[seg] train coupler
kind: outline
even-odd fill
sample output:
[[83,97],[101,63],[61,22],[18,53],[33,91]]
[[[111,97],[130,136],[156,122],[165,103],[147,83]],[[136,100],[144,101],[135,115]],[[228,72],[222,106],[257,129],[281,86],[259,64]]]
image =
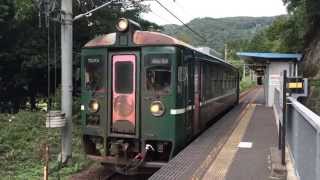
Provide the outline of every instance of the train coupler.
[[120,140],[116,142],[111,144],[110,149],[110,155],[114,156],[118,156],[122,154],[126,154],[127,151],[129,147],[129,143],[122,141],[124,140]]

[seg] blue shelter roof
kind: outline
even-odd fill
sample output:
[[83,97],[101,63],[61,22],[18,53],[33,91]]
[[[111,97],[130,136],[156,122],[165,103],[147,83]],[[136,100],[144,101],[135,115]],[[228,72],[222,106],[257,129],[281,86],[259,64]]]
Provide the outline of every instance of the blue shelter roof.
[[237,52],[237,55],[241,58],[245,60],[253,60],[253,61],[258,60],[267,61],[265,60],[274,61],[301,61],[302,59],[302,54],[292,53],[270,53],[252,52]]

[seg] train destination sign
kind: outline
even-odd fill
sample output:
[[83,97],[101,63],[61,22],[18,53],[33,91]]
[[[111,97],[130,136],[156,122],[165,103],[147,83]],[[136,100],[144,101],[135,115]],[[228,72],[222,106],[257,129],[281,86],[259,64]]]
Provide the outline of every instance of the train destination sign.
[[102,59],[102,56],[100,55],[90,55],[85,57],[87,65],[88,64],[100,64]]
[[149,66],[160,65],[171,65],[170,56],[168,55],[158,55],[155,54],[151,55],[147,55],[146,58],[145,65]]
[[98,58],[88,58],[88,63],[100,63],[100,59]]
[[165,65],[169,64],[169,59],[167,58],[152,58],[150,63],[154,65]]

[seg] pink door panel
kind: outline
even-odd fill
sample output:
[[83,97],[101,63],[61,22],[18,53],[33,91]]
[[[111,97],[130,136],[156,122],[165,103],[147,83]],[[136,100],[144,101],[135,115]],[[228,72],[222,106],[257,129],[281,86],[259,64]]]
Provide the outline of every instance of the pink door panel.
[[136,63],[136,55],[115,55],[112,57],[113,73],[113,77],[112,100],[113,104],[112,111],[112,132],[116,133],[135,134],[136,118],[136,108],[135,106],[136,102],[135,95],[136,89],[135,85]]

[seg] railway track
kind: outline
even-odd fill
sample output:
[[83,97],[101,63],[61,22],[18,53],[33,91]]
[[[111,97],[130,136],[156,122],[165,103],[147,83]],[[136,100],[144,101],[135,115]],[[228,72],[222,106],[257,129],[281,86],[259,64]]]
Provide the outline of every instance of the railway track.
[[[127,176],[119,174],[113,171],[105,166],[99,164],[95,164],[93,165],[87,169],[80,172],[71,176],[69,180],[88,180],[86,179],[95,180],[124,180],[122,179],[129,180],[142,180],[147,179],[157,170],[155,169],[146,171],[145,173],[137,175]],[[240,94],[240,102],[244,101],[246,96],[257,89],[257,87],[254,87]],[[246,104],[250,104],[249,100]]]
[[105,166],[98,164],[94,164],[88,168],[76,174],[73,175],[68,179],[73,180],[89,180],[87,179],[94,180],[140,180],[148,179],[156,170],[157,169],[150,169],[147,171],[140,173],[142,174],[132,175],[128,176],[119,174],[113,171]]
[[109,180],[113,178],[117,175],[115,172],[111,172],[111,173],[106,175],[103,177],[99,177],[99,180]]

